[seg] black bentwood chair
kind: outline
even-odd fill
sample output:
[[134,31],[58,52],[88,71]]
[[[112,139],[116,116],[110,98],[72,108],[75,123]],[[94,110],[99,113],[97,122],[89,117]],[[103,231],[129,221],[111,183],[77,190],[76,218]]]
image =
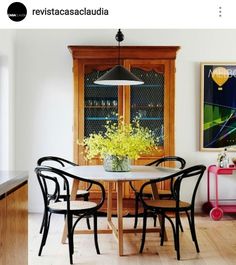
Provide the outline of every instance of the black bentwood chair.
[[[161,247],[164,242],[165,220],[166,219],[170,221],[173,232],[175,248],[178,260],[180,260],[180,248],[179,237],[180,217],[180,213],[185,212],[188,218],[192,239],[195,244],[196,250],[198,252],[200,252],[198,244],[197,239],[195,228],[194,214],[194,210],[195,198],[199,184],[206,169],[205,165],[198,165],[182,170],[170,176],[150,181],[143,184],[140,190],[140,198],[143,204],[144,209],[143,224],[143,231],[141,245],[140,249],[140,253],[142,253],[144,247],[145,241],[146,231],[147,215],[149,211],[156,213],[161,215]],[[170,180],[175,179],[173,189],[173,199],[165,200],[144,200],[143,193],[147,186],[161,181]],[[188,202],[180,200],[183,188],[182,187],[188,178],[194,178],[195,182],[194,186],[191,182],[191,189],[188,185],[188,191],[192,190],[191,191],[191,200]],[[175,224],[168,215],[168,212],[173,212],[175,215]]]
[[[157,167],[164,163],[169,161],[178,162],[179,166],[178,167],[179,169],[183,169],[185,167],[186,163],[186,162],[183,158],[176,156],[168,156],[161,158],[151,162],[145,166],[155,166]],[[135,217],[134,224],[134,228],[137,228],[139,214],[138,209],[139,211],[140,193],[140,192],[136,190],[132,183],[132,181],[129,182],[130,186],[131,187],[135,194],[135,214],[134,212]],[[162,198],[166,198],[170,199],[173,198],[172,191],[172,190],[174,179],[171,179],[171,181],[170,185],[171,189],[169,190],[158,190],[159,197]],[[144,192],[143,197],[147,197],[145,198],[150,199],[152,198],[152,193],[145,193]],[[156,226],[156,215],[152,217],[154,217],[154,226]],[[181,231],[183,231],[182,224],[181,226]]]
[[[63,158],[54,156],[44,156],[46,157],[41,157],[37,162],[37,166],[43,166],[41,165],[55,167],[60,169],[60,168],[68,166],[78,166],[78,164],[76,164]],[[90,184],[86,189],[82,190],[77,190],[77,194],[76,197],[77,199],[81,199],[81,197],[84,201],[88,201],[89,193],[89,191],[92,185]],[[63,189],[61,189],[60,199],[66,200],[66,196],[65,185],[64,181],[58,185],[63,186]],[[44,219],[45,213],[44,213],[40,230],[40,234],[42,233],[44,226]],[[86,216],[87,225],[88,229],[91,229],[89,220],[89,216]]]
[[[97,211],[102,205],[105,199],[105,190],[102,184],[96,181],[81,178],[70,174],[60,169],[55,168],[46,166],[38,166],[35,170],[43,196],[45,217],[44,218],[44,226],[42,239],[38,255],[41,256],[42,250],[46,242],[50,224],[50,219],[52,213],[65,215],[67,224],[69,248],[70,264],[73,264],[73,260],[74,246],[73,240],[74,230],[77,224],[83,217],[91,215],[94,217],[94,238],[97,254],[100,254],[97,238]],[[83,201],[79,200],[73,201],[70,200],[70,194],[69,183],[68,178],[75,179],[82,181],[89,184],[97,186],[97,189],[101,191],[101,197],[99,203],[88,201]],[[60,197],[61,193],[59,183],[61,178],[64,181],[66,193],[66,200],[61,202]],[[73,217],[77,218],[73,224]]]

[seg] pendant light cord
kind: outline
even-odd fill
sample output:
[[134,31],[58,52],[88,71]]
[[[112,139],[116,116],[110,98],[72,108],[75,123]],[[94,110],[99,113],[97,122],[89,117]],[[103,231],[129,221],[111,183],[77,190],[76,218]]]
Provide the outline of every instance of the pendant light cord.
[[120,42],[118,42],[118,65],[122,64],[120,62]]
[[124,39],[124,36],[120,29],[119,29],[115,37],[116,41],[117,39],[118,45],[118,64],[119,66],[121,61],[120,58],[120,41],[121,43]]

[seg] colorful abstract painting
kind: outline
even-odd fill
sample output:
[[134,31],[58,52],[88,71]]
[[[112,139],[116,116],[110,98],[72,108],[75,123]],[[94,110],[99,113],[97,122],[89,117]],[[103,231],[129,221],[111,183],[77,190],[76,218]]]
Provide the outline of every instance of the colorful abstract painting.
[[202,103],[201,112],[201,150],[212,150],[219,148],[227,147],[236,145],[236,64],[217,64],[203,63],[201,66],[201,105]]

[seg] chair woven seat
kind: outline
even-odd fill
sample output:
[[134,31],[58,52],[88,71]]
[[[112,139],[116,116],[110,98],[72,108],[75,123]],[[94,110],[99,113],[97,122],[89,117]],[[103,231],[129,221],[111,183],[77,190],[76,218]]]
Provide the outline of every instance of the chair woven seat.
[[[163,200],[149,200],[145,201],[148,206],[154,207],[165,208],[165,209],[167,208],[171,209],[176,208],[176,201],[174,200],[165,200],[161,199]],[[186,208],[190,206],[190,203],[182,201],[180,201],[179,204],[179,208]]]
[[[97,206],[98,205],[94,202],[86,201],[70,201],[70,208],[72,211],[79,210],[83,210],[92,208]],[[65,201],[61,201],[63,202],[58,202],[50,203],[49,206],[52,210],[66,210],[67,208],[67,202]]]

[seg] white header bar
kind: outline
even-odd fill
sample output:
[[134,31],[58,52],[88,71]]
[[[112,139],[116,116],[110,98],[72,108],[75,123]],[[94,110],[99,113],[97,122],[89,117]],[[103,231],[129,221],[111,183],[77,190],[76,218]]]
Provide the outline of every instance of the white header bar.
[[[236,4],[236,0],[141,0],[73,0],[60,2],[53,0],[43,0],[39,1],[25,0],[20,1],[27,8],[27,14],[25,18],[19,22],[12,21],[9,17],[8,6],[15,1],[4,0],[0,0],[0,28],[56,28],[60,29],[67,28],[151,28],[236,28],[236,21],[235,16]],[[11,11],[10,16],[21,16],[15,8],[16,12]]]

